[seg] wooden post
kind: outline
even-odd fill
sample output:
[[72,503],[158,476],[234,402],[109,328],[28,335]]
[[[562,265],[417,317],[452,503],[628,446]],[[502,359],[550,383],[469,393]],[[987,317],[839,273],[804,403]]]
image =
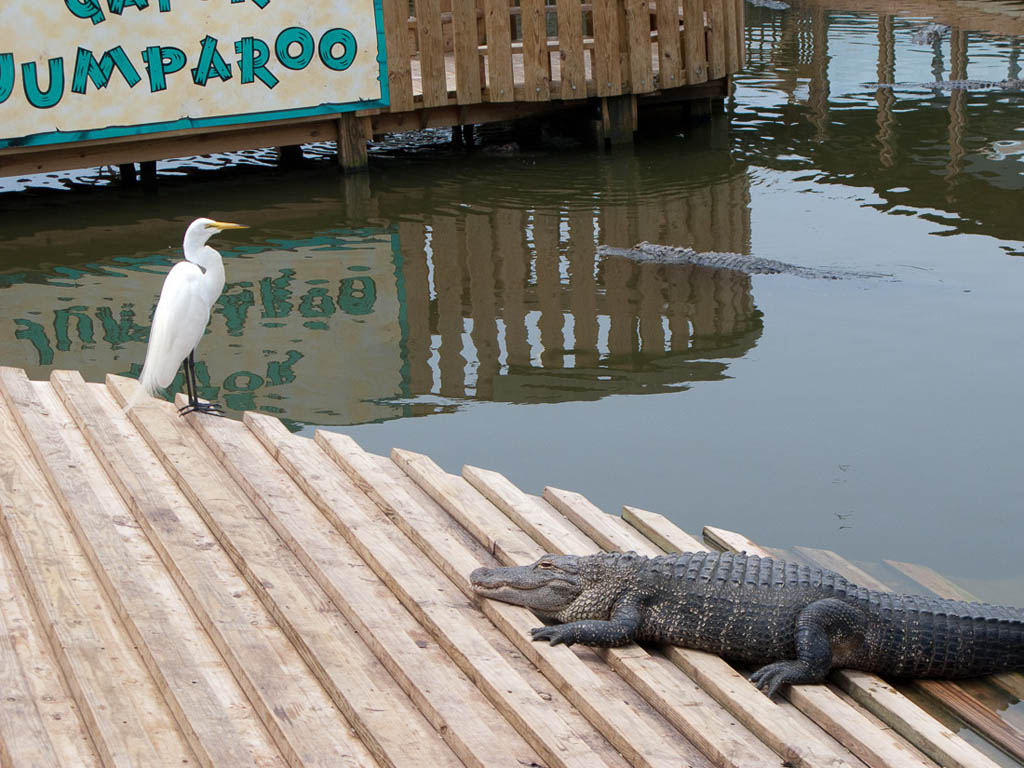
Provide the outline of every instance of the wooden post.
[[133,163],[126,163],[118,165],[121,184],[125,186],[133,186],[138,181],[135,164]]
[[605,140],[612,144],[627,144],[632,143],[633,133],[636,129],[636,97],[630,93],[622,96],[601,98],[602,127]]
[[155,187],[157,179],[156,170],[156,161],[147,161],[139,163],[141,180],[144,187],[150,188]]
[[368,118],[357,118],[348,112],[339,116],[337,123],[338,137],[337,135],[338,162],[344,172],[355,172],[367,170],[368,165],[367,142],[364,129],[368,127]]
[[284,168],[293,167],[301,163],[303,156],[301,145],[287,145],[276,147],[277,160],[278,166]]

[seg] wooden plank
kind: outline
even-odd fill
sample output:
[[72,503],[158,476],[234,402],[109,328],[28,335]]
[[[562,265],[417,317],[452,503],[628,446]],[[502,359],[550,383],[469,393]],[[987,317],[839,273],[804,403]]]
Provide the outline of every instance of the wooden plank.
[[389,108],[392,112],[411,110],[414,106],[411,67],[411,53],[407,31],[409,5],[408,0],[382,0],[382,12],[387,60]]
[[[348,726],[288,640],[261,605],[201,519],[102,385],[87,386],[77,372],[55,372],[51,377],[60,397],[171,575],[285,758],[294,765],[354,766],[375,765],[376,761],[361,743],[350,735]],[[151,398],[131,411],[135,420],[147,409],[172,407]]]
[[[811,723],[801,724],[799,714],[766,698],[720,657],[696,650],[670,646],[663,649],[667,657],[727,709],[757,737],[794,766],[828,766],[861,765],[856,759],[834,741],[826,737]],[[585,554],[599,549],[594,537],[606,544],[621,543],[621,548],[656,554],[642,539],[624,536],[621,528],[611,516],[603,515],[589,522],[590,516],[578,519],[585,524],[585,531],[556,511],[547,501],[523,493],[499,473],[466,466],[462,474],[476,488],[549,551]],[[688,552],[703,549],[701,544],[676,528],[673,533]]]
[[745,48],[745,4],[744,0],[734,0],[735,12],[735,25],[734,30],[736,50],[737,50],[736,70],[729,73],[731,75],[743,69],[746,63]]
[[[570,649],[532,643],[528,630],[538,622],[532,613],[519,607],[484,600],[479,609],[515,644],[516,648],[537,667],[632,764],[641,766],[678,765],[681,748],[685,753],[686,743],[670,744],[628,704],[627,697],[606,679],[597,675],[574,653],[561,653]],[[389,477],[384,469],[345,436],[331,433],[318,433],[318,440],[332,456],[421,549],[469,595],[468,578],[470,572],[482,563],[481,558],[450,533],[451,521],[446,515],[442,523],[429,516],[422,503],[402,484]],[[487,528],[478,526],[472,532],[475,538],[493,539]],[[535,548],[516,554],[520,560],[533,556]],[[403,474],[404,481],[425,498],[429,498]]]
[[977,597],[927,566],[920,565],[892,560],[885,560],[884,562],[937,596],[949,599],[969,601],[978,601]]
[[[5,534],[0,533],[0,690],[4,691],[0,704],[0,765],[39,768],[58,766],[65,768],[92,768],[100,763],[78,709],[63,680],[57,663],[48,647],[45,630],[37,619]],[[14,487],[22,482],[14,465],[16,457],[6,451],[0,458],[0,508],[7,507],[15,499],[3,489]],[[61,512],[54,507],[53,514]]]
[[[332,602],[245,493],[236,484],[222,464],[240,456],[234,446],[212,455],[200,436],[170,405],[157,404],[161,407],[132,410],[134,425],[203,519],[246,580],[361,739],[382,765],[412,768],[424,765],[453,767],[462,764],[427,723]],[[229,433],[234,426],[235,441],[248,434],[242,424],[216,419],[196,419],[193,426]],[[125,405],[137,386],[133,380],[110,376],[107,385],[120,404]],[[89,396],[79,384],[69,382],[66,398],[80,400]],[[269,458],[257,442],[256,446],[269,462]],[[252,464],[242,464],[251,472]]]
[[703,0],[682,0],[683,16],[683,57],[687,84],[694,84],[706,82],[708,78],[707,53],[705,35]]
[[708,18],[708,27],[706,33],[706,41],[708,61],[708,79],[717,79],[726,75],[726,35],[726,22],[724,5],[732,0],[705,0],[705,6]]
[[557,0],[557,32],[559,43],[559,63],[560,95],[563,100],[583,98],[586,93],[585,59],[583,42],[582,15],[582,5],[580,0]]
[[659,85],[663,88],[673,88],[683,84],[683,67],[680,22],[680,0],[659,0],[656,4],[656,13],[658,37]]
[[592,74],[596,87],[597,96],[614,96],[623,93],[619,56],[620,42],[620,34],[616,0],[593,0],[594,46],[591,50]]
[[623,35],[627,49],[629,80],[629,90],[634,94],[646,93],[655,90],[653,69],[651,32],[650,27],[650,12],[648,0],[623,0],[625,24]]
[[547,43],[545,0],[521,0],[521,17],[523,40],[524,99],[528,101],[547,101],[550,97],[549,87],[550,81],[550,56]]
[[429,107],[445,105],[448,101],[448,90],[445,69],[444,42],[440,14],[440,0],[415,0],[415,9],[419,48],[419,67],[423,105]]
[[715,0],[723,4],[724,71],[721,76],[738,72],[740,68],[739,61],[739,49],[740,37],[736,34],[737,20],[736,14],[737,10],[735,0]]
[[[378,659],[466,765],[479,766],[497,765],[505,761],[527,765],[540,759],[436,643],[428,642],[428,634],[298,487],[251,432],[238,422],[204,419],[195,423],[203,438],[319,584],[350,621]],[[396,735],[409,741],[414,736],[401,727]],[[431,761],[423,765],[442,764]]]
[[41,470],[65,484],[80,484],[80,471],[94,468],[87,457],[71,452],[23,371],[0,367],[0,441],[4,445],[0,491],[3,513],[0,519],[31,600],[45,630],[49,643],[102,763],[107,766],[172,766],[196,759],[180,734],[172,715],[115,612]]
[[[906,744],[873,724],[856,709],[845,702],[825,686],[807,685],[803,686],[790,686],[786,695],[789,700],[858,757],[873,766],[914,766],[931,765],[928,761],[908,748]],[[642,554],[657,553],[653,545],[637,535],[629,535],[630,528],[622,519],[605,514],[580,494],[549,487],[544,490],[544,498],[590,536],[604,549],[625,549],[639,547]]]
[[487,66],[488,85],[488,100],[492,102],[506,102],[514,100],[512,54],[509,9],[509,0],[484,0],[485,16]]
[[[675,669],[662,663],[661,659],[631,645],[625,648],[601,649],[598,653],[663,716],[717,765],[766,765],[778,759],[774,753],[733,725],[731,716]],[[427,457],[396,450],[394,456],[396,462],[413,480],[462,525],[471,526],[476,537],[492,549],[504,564],[523,565],[532,562],[544,552],[544,546],[551,551],[565,551],[551,548],[555,541],[546,537],[540,546],[520,530],[519,521],[512,520],[463,478],[449,476]],[[594,543],[589,543],[589,550],[595,549]],[[576,542],[585,545],[581,538]]]
[[[995,764],[988,758],[892,688],[877,676],[852,670],[834,670],[831,677],[861,705],[865,707],[913,744],[942,765],[969,768],[973,766],[994,768]],[[704,528],[705,539],[722,548],[764,556],[768,553],[748,538],[736,533],[708,526]],[[858,574],[863,581],[860,585],[869,587],[878,582],[858,568]],[[933,696],[939,691],[933,691],[928,694]],[[794,689],[809,686],[795,686]]]
[[[326,471],[321,449],[289,433],[278,421],[247,412],[246,424],[373,570],[464,671],[542,757],[557,766],[590,766],[603,764],[599,756],[544,703],[507,662],[465,618],[464,613],[472,610],[465,598],[423,558],[422,553],[376,509],[368,509],[360,492],[343,473]],[[326,444],[338,434],[319,432],[317,437]]]
[[482,99],[482,91],[480,57],[478,50],[478,38],[476,10],[476,0],[450,0],[452,7],[452,32],[454,39],[454,54],[456,85],[456,99],[459,104],[479,103]]

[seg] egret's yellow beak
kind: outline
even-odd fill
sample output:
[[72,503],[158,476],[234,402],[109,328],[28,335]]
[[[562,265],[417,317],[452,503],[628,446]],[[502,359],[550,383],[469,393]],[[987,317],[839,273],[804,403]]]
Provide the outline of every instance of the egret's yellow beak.
[[236,229],[241,229],[248,228],[248,225],[243,225],[235,223],[215,221],[213,221],[211,225],[221,230]]

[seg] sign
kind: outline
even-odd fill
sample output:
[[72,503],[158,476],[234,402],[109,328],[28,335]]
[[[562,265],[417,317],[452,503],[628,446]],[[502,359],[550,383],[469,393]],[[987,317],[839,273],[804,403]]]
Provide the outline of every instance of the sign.
[[387,93],[381,0],[4,0],[0,5],[0,147],[26,146],[145,134],[194,127],[233,125],[386,106]]

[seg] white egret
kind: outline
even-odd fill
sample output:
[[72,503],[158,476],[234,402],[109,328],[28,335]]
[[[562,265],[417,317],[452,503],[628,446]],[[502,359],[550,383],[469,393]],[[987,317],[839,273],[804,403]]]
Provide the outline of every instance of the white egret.
[[152,322],[144,365],[139,379],[140,387],[126,407],[126,412],[147,394],[153,396],[171,384],[179,365],[183,367],[189,404],[178,410],[182,414],[194,411],[221,415],[222,409],[216,403],[200,402],[197,396],[198,384],[196,380],[194,352],[205,331],[214,304],[222,292],[225,282],[225,271],[220,253],[206,244],[210,237],[223,230],[248,228],[244,225],[199,218],[187,228],[183,242],[185,260],[175,265],[165,278]]

